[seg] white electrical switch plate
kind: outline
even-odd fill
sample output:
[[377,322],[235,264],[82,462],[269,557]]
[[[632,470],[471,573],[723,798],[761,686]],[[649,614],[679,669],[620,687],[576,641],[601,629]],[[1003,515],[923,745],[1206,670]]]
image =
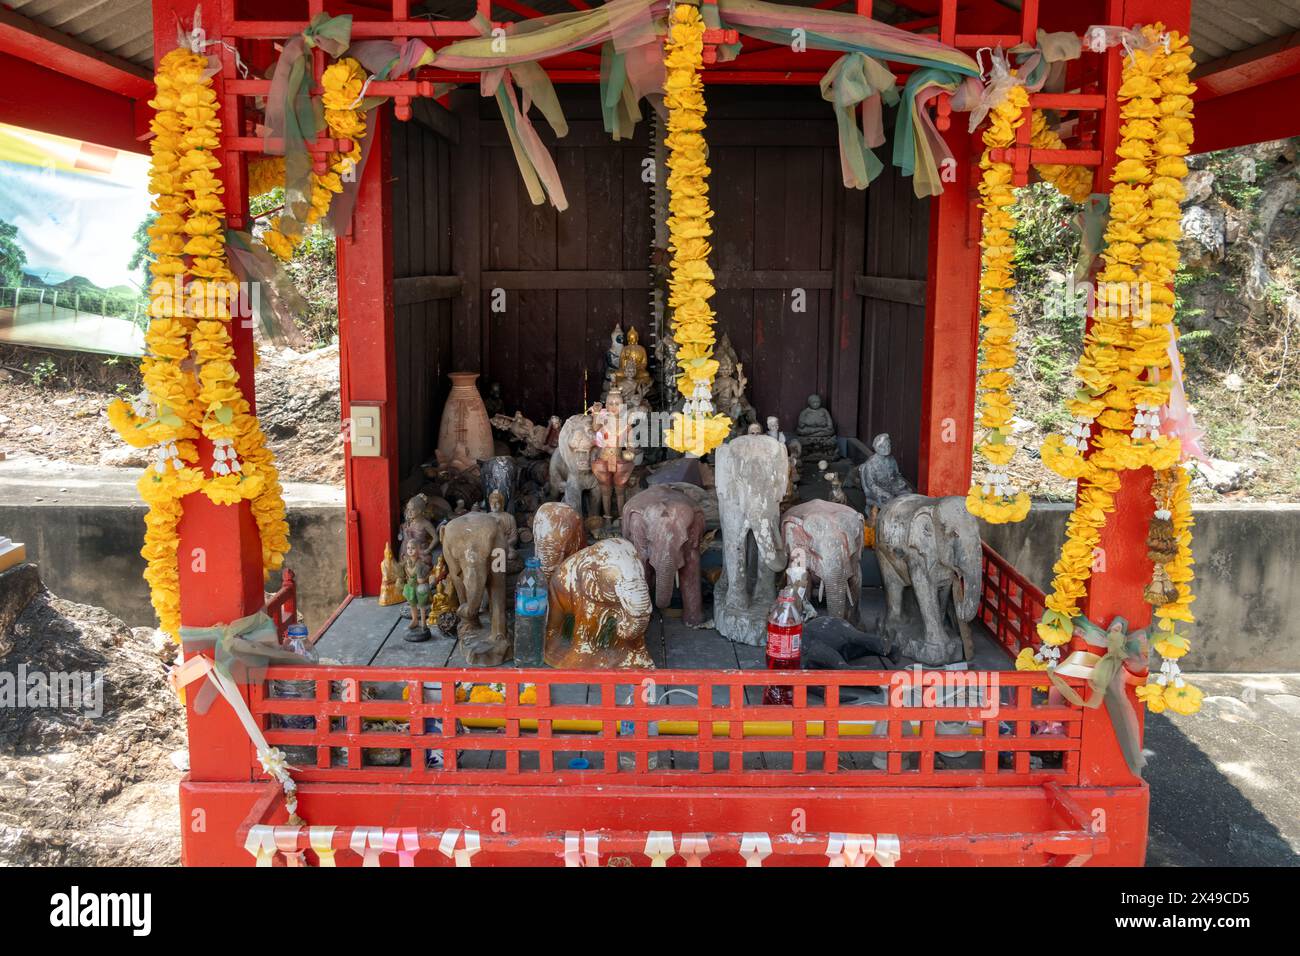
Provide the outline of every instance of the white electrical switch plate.
[[377,405],[355,405],[350,406],[351,438],[351,453],[353,457],[380,457],[382,453],[381,448],[381,409]]

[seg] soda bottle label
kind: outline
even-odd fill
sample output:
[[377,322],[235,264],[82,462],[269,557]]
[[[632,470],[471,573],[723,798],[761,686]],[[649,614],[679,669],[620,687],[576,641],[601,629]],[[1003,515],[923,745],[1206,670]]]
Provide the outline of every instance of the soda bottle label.
[[801,642],[801,626],[788,627],[769,626],[768,632],[767,651],[768,656],[778,659],[792,660],[800,658]]

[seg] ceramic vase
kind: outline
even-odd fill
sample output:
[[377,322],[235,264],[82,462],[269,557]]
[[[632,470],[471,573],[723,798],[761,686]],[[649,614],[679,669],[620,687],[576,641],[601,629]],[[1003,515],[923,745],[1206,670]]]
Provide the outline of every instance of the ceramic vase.
[[486,407],[475,384],[480,374],[471,372],[454,372],[449,374],[452,386],[441,416],[437,448],[437,456],[440,463],[463,466],[493,457],[494,442]]

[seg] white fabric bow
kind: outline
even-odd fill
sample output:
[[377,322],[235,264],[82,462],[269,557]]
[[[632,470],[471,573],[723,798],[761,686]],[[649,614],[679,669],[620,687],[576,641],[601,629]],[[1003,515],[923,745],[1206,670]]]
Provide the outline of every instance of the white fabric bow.
[[765,858],[772,853],[770,837],[767,833],[744,833],[738,853],[746,860],[746,867],[761,867]]
[[581,835],[581,851],[579,847],[580,835],[578,831],[567,831],[565,837],[564,861],[566,867],[599,867],[599,834],[584,831]]
[[[481,848],[479,833],[475,830],[450,829],[445,831],[438,845],[438,849],[446,858],[454,859],[456,867],[472,867],[471,859]],[[457,849],[456,845],[463,831],[464,834],[463,847]]]
[[700,867],[704,858],[710,854],[710,848],[706,836],[700,833],[689,833],[682,836],[679,849],[680,854],[684,860],[687,867]]
[[665,867],[667,860],[675,854],[673,835],[671,831],[649,831],[644,850],[646,856],[650,858],[652,867]]
[[255,866],[260,867],[272,867],[277,850],[274,827],[269,825],[255,825],[250,828],[245,844],[245,849],[255,857]]
[[384,848],[384,838],[383,829],[379,827],[355,827],[350,838],[350,846],[353,851],[362,856],[362,867],[378,867],[380,863],[380,855]]
[[333,845],[333,840],[336,828],[331,826],[313,826],[308,828],[308,836],[311,847],[318,857],[320,867],[336,867],[335,852]]

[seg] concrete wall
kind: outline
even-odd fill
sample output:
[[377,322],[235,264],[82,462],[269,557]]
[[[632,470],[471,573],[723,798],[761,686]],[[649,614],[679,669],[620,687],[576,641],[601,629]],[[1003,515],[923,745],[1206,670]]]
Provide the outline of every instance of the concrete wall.
[[[133,626],[154,626],[156,621],[142,574],[146,563],[139,553],[143,538],[145,505],[138,502],[98,502],[91,504],[13,502],[0,499],[0,533],[26,544],[29,559],[39,565],[43,582],[53,593],[67,600],[102,606]],[[297,575],[300,610],[310,627],[319,626],[340,604],[346,591],[345,564],[344,509],[338,505],[290,501],[287,508],[292,549],[286,563]]]
[[[1192,609],[1198,621],[1188,632],[1194,644],[1186,663],[1190,671],[1300,671],[1300,504],[1210,505],[1196,507],[1193,543],[1196,576]],[[997,526],[981,525],[985,540],[1040,588],[1047,589],[1065,532],[1065,524],[1072,507],[1068,504],[1035,505],[1024,523]]]

